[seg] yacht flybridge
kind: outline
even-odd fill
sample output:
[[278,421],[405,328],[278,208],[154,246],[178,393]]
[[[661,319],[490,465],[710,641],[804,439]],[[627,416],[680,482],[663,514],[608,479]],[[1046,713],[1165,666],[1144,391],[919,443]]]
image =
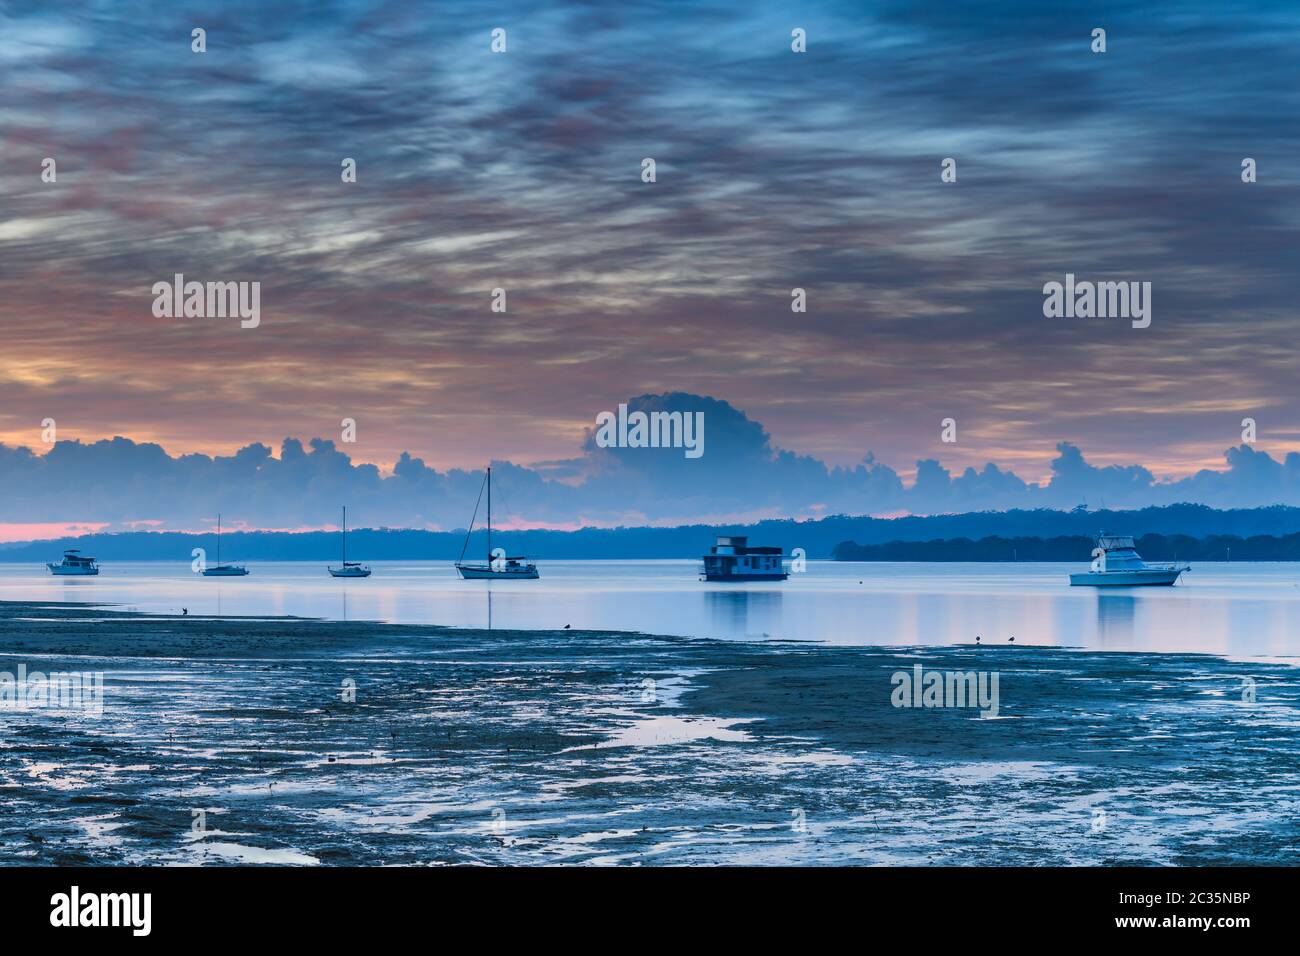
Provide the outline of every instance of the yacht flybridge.
[[[488,465],[484,481],[460,556],[455,566],[462,579],[471,580],[529,580],[540,578],[536,564],[524,556],[510,557],[500,548],[500,554],[494,554],[492,546],[491,505],[491,469]],[[485,488],[487,495],[487,561],[483,563],[465,563],[464,558],[477,514],[478,504],[482,499]]]
[[221,517],[219,513],[218,518],[217,541],[217,564],[206,568],[200,573],[204,576],[214,577],[219,576],[245,576],[250,573],[244,565],[230,565],[222,564],[220,559],[221,537]]
[[1090,572],[1070,573],[1070,586],[1172,586],[1190,566],[1185,564],[1148,564],[1136,552],[1133,537],[1102,532],[1097,539],[1097,546],[1093,553],[1094,559]]
[[338,567],[328,567],[327,569],[330,575],[336,578],[362,578],[369,577],[372,573],[371,568],[358,562],[349,562],[346,558],[346,544],[347,526],[346,505],[342,510],[342,565]]
[[99,567],[94,557],[83,557],[78,549],[64,550],[62,562],[58,564],[52,563],[47,563],[47,567],[54,576],[93,576],[99,574]]

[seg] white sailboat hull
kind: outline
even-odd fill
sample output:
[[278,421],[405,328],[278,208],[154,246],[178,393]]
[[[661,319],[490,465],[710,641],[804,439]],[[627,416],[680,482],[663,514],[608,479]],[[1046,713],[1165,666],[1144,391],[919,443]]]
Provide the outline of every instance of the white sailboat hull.
[[539,578],[539,573],[535,566],[530,566],[515,568],[494,569],[489,566],[479,565],[456,565],[457,569],[462,579],[471,580],[530,580]]
[[204,569],[201,576],[214,577],[241,576],[246,576],[250,573],[247,568],[239,566],[221,565]]
[[372,572],[370,568],[366,567],[346,567],[340,568],[330,567],[327,569],[332,577],[339,578],[365,578],[370,576]]

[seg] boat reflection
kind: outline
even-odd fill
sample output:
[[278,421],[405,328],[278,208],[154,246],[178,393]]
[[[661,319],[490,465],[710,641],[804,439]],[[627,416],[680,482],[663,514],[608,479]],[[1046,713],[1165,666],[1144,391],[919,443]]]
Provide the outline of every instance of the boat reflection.
[[1138,598],[1131,594],[1099,591],[1097,595],[1096,616],[1096,634],[1102,646],[1131,645],[1133,641],[1137,602]]
[[752,638],[781,636],[778,632],[780,627],[783,593],[778,589],[753,590],[725,587],[704,591],[710,621],[715,631],[715,636],[732,637],[742,636]]

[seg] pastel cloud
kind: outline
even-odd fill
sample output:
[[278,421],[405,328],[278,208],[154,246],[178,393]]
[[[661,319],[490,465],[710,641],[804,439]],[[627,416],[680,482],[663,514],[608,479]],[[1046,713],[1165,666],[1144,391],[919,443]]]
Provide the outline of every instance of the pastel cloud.
[[[977,18],[913,3],[756,4],[724,13],[717,7],[437,3],[360,0],[289,9],[237,0],[222,5],[117,3],[110,18],[74,3],[0,14],[0,441],[29,446],[46,416],[86,443],[114,434],[217,458],[289,435],[338,436],[343,417],[359,422],[354,458],[390,470],[407,450],[444,476],[496,457],[536,465],[571,454],[598,412],[629,394],[679,391],[724,396],[762,421],[778,444],[855,473],[865,447],[896,463],[941,457],[976,498],[1015,497],[1007,468],[1031,485],[1056,480],[1048,465],[1066,436],[1101,466],[1139,461],[1164,483],[1215,465],[1249,414],[1276,455],[1298,450],[1294,254],[1300,239],[1300,132],[1293,52],[1300,11],[1263,6],[1245,16],[1209,3],[1097,4],[1086,17],[1027,1],[982,8]],[[1153,327],[1043,319],[1040,287],[1065,273],[1153,282]],[[150,285],[179,271],[191,278],[262,281],[263,325],[253,332],[212,320],[153,320]],[[495,25],[509,29],[510,52],[493,57],[487,39]],[[1097,23],[1108,27],[1110,51],[1091,55],[1087,37]],[[939,159],[958,158],[959,182],[940,184]],[[791,26],[808,29],[809,53],[789,52]],[[809,313],[789,312],[789,289],[808,289]],[[939,421],[957,418],[959,443],[939,444]],[[508,288],[508,313],[488,312],[490,289]],[[659,159],[659,183],[639,182],[642,157]],[[1261,181],[1241,184],[1239,161],[1256,157]],[[208,29],[208,54],[189,52],[193,26]],[[359,183],[340,183],[342,157],[358,159]],[[44,156],[59,160],[58,184],[38,180]],[[938,481],[927,466],[898,472],[906,481]]]

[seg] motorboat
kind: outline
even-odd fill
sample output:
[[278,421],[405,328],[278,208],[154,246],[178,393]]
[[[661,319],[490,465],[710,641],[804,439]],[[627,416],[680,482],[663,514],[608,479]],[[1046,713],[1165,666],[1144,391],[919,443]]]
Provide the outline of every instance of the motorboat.
[[63,551],[63,558],[61,563],[47,563],[47,567],[52,574],[58,576],[92,576],[100,574],[100,570],[95,558],[82,556],[79,550],[75,549]]
[[1094,559],[1090,571],[1073,573],[1069,577],[1071,586],[1123,586],[1172,586],[1183,573],[1190,570],[1190,566],[1185,564],[1152,564],[1144,561],[1136,551],[1133,537],[1102,532],[1097,539],[1097,545],[1093,552]]

